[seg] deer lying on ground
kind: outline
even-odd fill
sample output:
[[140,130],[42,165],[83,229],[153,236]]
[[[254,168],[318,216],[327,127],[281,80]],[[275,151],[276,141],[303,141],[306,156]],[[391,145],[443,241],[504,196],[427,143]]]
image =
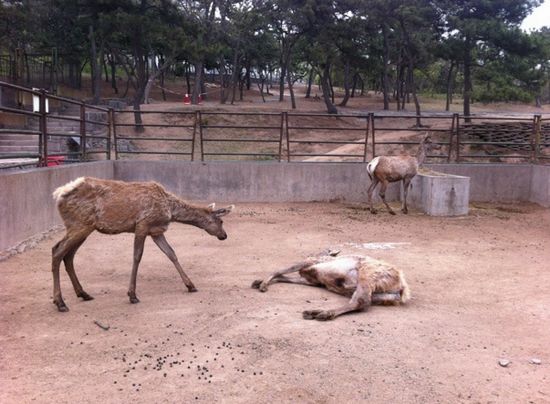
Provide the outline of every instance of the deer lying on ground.
[[227,235],[223,228],[221,217],[231,212],[233,206],[215,210],[214,203],[207,208],[192,206],[164,189],[161,185],[153,182],[126,182],[82,177],[56,189],[53,193],[61,217],[66,227],[66,236],[52,248],[52,267],[54,287],[54,302],[60,312],[69,311],[61,295],[59,271],[61,260],[64,264],[77,296],[87,301],[94,298],[84,291],[75,273],[73,261],[76,252],[90,234],[95,230],[105,234],[116,234],[126,232],[135,233],[133,264],[128,296],[131,303],[139,303],[136,293],[136,283],[138,268],[142,255],[146,237],[151,236],[154,242],[174,264],[189,292],[195,292],[196,288],[183,270],[174,251],[168,243],[164,234],[171,222],[178,222],[195,226],[203,229],[220,240],[225,240]]
[[379,195],[387,208],[390,214],[395,215],[395,213],[388,204],[385,199],[385,192],[389,183],[393,182],[402,181],[404,193],[402,205],[402,212],[408,214],[407,201],[407,195],[411,181],[417,173],[419,168],[423,163],[428,152],[432,150],[433,146],[429,133],[420,142],[418,151],[416,156],[410,156],[406,155],[400,156],[380,156],[376,157],[367,164],[367,172],[371,181],[368,191],[368,200],[371,213],[377,213],[373,206],[372,198],[372,194],[379,182],[381,183]]
[[[366,256],[351,256],[334,257],[330,256],[311,257],[286,269],[274,273],[265,280],[257,280],[252,283],[252,288],[258,289],[262,292],[266,292],[269,284],[277,282],[292,283],[313,286],[323,286],[332,292],[351,297],[350,301],[344,306],[330,310],[307,310],[303,312],[304,319],[330,320],[345,313],[367,309],[372,304],[383,304],[387,305],[405,303],[410,297],[410,291],[402,272],[385,262]],[[298,272],[301,277],[290,277],[286,274]]]

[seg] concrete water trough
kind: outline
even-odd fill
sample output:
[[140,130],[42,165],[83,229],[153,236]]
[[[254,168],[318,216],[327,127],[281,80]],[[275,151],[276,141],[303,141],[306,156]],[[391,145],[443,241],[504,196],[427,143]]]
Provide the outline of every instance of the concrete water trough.
[[[470,197],[470,179],[469,177],[443,173],[427,169],[421,169],[412,182],[408,195],[407,201],[409,206],[418,209],[431,216],[454,216],[467,215]],[[403,191],[401,188],[401,200],[403,197]]]

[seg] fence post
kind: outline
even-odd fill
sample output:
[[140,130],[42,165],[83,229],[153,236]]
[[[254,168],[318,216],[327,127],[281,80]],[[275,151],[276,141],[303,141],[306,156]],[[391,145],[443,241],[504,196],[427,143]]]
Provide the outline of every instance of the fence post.
[[197,112],[198,123],[199,131],[199,139],[201,150],[201,161],[204,161],[204,146],[202,128],[202,115],[200,110],[198,111]]
[[39,97],[40,129],[41,134],[40,136],[39,147],[41,155],[41,160],[38,164],[43,167],[47,166],[48,160],[48,144],[47,123],[46,100],[46,90],[41,88]]
[[291,162],[291,157],[290,142],[289,137],[290,137],[289,133],[288,114],[286,111],[282,113],[282,120],[284,120],[285,131],[286,133],[287,153],[287,162]]
[[369,113],[369,119],[371,123],[372,143],[372,156],[373,160],[376,156],[375,151],[375,144],[376,146],[375,137],[375,130],[374,113],[370,112],[372,113]]
[[112,127],[113,123],[112,121],[113,117],[113,108],[109,108],[107,115],[108,123],[108,128],[107,149],[107,159],[111,161],[111,148],[112,142],[111,140],[113,131]]
[[199,121],[199,111],[196,111],[194,115],[194,121],[192,137],[191,152],[191,161],[194,161],[195,145],[196,138],[197,124]]
[[541,133],[541,120],[542,118],[540,114],[535,114],[533,120],[533,137],[531,141],[532,147],[532,162],[538,162],[539,153],[540,149]]
[[459,122],[460,117],[457,113],[456,115],[456,162],[459,163],[460,161],[460,120]]
[[86,145],[86,134],[85,113],[85,105],[82,101],[80,104],[80,128],[81,150],[81,161],[85,161],[86,159],[87,146]]
[[113,140],[114,144],[115,160],[119,160],[118,147],[118,142],[117,133],[116,126],[117,128],[116,121],[116,114],[115,110],[111,107],[111,113],[112,111],[111,118],[112,125],[113,131]]
[[280,129],[279,146],[278,157],[278,161],[281,162],[282,158],[282,145],[284,133],[284,116],[282,112],[280,119]]
[[365,138],[364,149],[363,162],[366,162],[367,160],[368,141],[370,124],[370,120],[368,116],[366,118]]
[[447,163],[450,163],[452,156],[453,138],[454,138],[457,127],[458,119],[458,115],[459,114],[455,113],[452,115],[451,132],[450,131],[449,147],[447,161]]

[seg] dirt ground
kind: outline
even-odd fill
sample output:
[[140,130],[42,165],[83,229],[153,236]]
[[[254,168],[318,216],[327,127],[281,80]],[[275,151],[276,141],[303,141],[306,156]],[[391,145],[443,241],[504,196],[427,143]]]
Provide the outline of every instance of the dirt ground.
[[[51,301],[50,247],[63,235],[59,232],[27,251],[0,263],[0,403],[56,402],[61,403],[98,402],[174,403],[179,402],[267,402],[334,403],[338,402],[447,403],[550,403],[549,308],[550,210],[533,205],[472,205],[468,217],[434,218],[416,212],[393,217],[384,212],[372,216],[363,205],[306,203],[302,204],[243,204],[224,222],[229,238],[222,242],[193,227],[173,223],[167,234],[185,269],[198,288],[198,293],[188,294],[171,263],[148,239],[138,278],[139,304],[131,305],[126,296],[132,257],[132,235],[107,236],[94,233],[76,255],[75,265],[85,290],[96,298],[86,303],[75,297],[67,275],[62,271],[62,288],[69,313],[58,313]],[[347,299],[320,288],[276,283],[265,295],[249,287],[252,281],[328,248],[369,255],[391,262],[405,272],[414,297],[406,306],[377,307],[328,322],[302,320],[302,309],[335,308]],[[512,361],[508,367],[499,366],[500,358]],[[543,362],[539,365],[529,363],[534,357]]]

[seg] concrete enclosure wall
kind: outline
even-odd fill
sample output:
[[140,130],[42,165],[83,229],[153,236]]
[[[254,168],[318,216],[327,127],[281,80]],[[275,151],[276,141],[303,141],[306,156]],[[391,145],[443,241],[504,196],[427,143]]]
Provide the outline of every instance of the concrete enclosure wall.
[[0,251],[5,250],[37,234],[48,230],[61,223],[52,195],[53,191],[58,187],[81,176],[91,176],[108,179],[113,178],[113,164],[109,161],[97,162],[37,169],[21,172],[0,174]]
[[[276,202],[333,201],[366,202],[369,180],[363,164],[341,163],[210,162],[146,161],[102,161],[91,163],[45,168],[13,173],[0,173],[0,252],[10,248],[30,237],[48,230],[61,223],[51,194],[55,188],[80,176],[91,176],[132,181],[153,180],[163,184],[168,189],[186,199],[216,202]],[[436,171],[470,177],[470,200],[496,202],[531,201],[550,208],[550,166],[521,165],[441,164],[429,166]],[[388,201],[399,200],[399,184],[391,184],[386,194]]]
[[[115,167],[115,178],[128,181],[145,181],[152,180],[161,182],[171,191],[187,199],[217,202],[288,202],[311,201],[332,201],[336,200],[356,202],[365,201],[369,179],[363,164],[327,163],[220,162],[199,163],[168,161],[164,162],[146,161],[142,162],[128,161],[119,161]],[[399,187],[392,187],[386,195],[389,200],[399,199]]]

